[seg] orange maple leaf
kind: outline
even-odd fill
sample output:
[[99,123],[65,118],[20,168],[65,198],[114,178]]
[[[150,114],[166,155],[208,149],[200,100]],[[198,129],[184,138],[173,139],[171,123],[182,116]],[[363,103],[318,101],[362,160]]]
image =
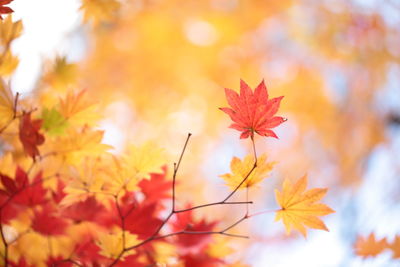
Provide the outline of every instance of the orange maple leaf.
[[10,7],[6,7],[3,5],[6,5],[12,2],[14,0],[0,0],[0,17],[1,21],[3,19],[2,14],[8,14],[13,12],[13,11]]
[[225,88],[225,92],[228,103],[232,108],[219,108],[224,112],[228,114],[234,123],[229,126],[232,128],[242,132],[240,137],[241,139],[249,137],[254,138],[254,132],[262,136],[278,138],[274,132],[269,129],[276,127],[286,120],[284,117],[274,116],[278,110],[283,96],[278,97],[276,98],[268,99],[268,92],[264,82],[264,80],[255,88],[254,93],[250,87],[242,80],[240,82],[240,95],[231,89]]
[[45,140],[44,136],[38,132],[42,124],[42,120],[38,119],[39,120],[31,120],[30,113],[26,113],[21,116],[19,131],[19,138],[23,146],[26,153],[33,158],[38,155],[39,155],[39,151],[37,147],[38,146],[43,144]]
[[335,212],[326,205],[321,203],[315,203],[323,198],[327,191],[327,188],[316,188],[305,191],[307,184],[307,177],[304,176],[297,181],[294,185],[288,180],[284,180],[282,193],[275,189],[276,199],[281,208],[281,209],[277,211],[275,221],[282,219],[288,234],[290,234],[292,227],[298,230],[306,237],[307,233],[305,226],[315,229],[329,231],[323,221],[316,217],[325,215]]
[[389,246],[389,247],[392,251],[393,253],[392,257],[395,259],[400,259],[400,235],[396,235],[395,238],[395,239]]
[[367,238],[359,236],[354,246],[355,252],[358,255],[364,257],[375,256],[379,254],[388,247],[388,244],[386,238],[380,239],[381,240],[376,240],[374,233],[371,233]]

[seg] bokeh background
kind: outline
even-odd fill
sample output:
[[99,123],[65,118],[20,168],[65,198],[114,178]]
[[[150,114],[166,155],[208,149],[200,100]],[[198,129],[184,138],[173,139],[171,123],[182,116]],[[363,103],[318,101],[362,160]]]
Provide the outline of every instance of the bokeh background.
[[[331,232],[311,231],[306,239],[296,233],[286,237],[282,223],[275,223],[273,212],[254,217],[235,231],[251,235],[250,241],[231,240],[235,252],[231,257],[257,267],[272,266],[400,266],[400,260],[392,260],[390,251],[373,258],[362,259],[354,254],[353,245],[358,235],[365,236],[372,232],[391,241],[400,230],[400,2],[396,0],[305,0],[301,1],[235,0],[107,0],[41,0],[37,1],[15,0],[10,6],[14,9],[13,20],[23,19],[24,33],[12,44],[12,51],[21,60],[14,75],[9,77],[13,90],[21,93],[24,98],[39,91],[45,96],[46,90],[57,90],[61,93],[72,88],[86,88],[93,99],[98,99],[104,118],[98,127],[106,130],[104,141],[114,147],[113,153],[119,153],[130,143],[156,142],[168,152],[172,163],[178,155],[188,131],[194,134],[184,160],[179,179],[178,197],[180,202],[200,203],[216,201],[229,190],[218,176],[229,171],[229,162],[234,155],[242,157],[251,151],[249,141],[239,140],[239,133],[227,128],[231,122],[218,108],[226,105],[223,87],[238,89],[240,77],[253,88],[264,78],[271,96],[285,95],[280,113],[289,120],[277,128],[278,140],[256,138],[259,153],[266,152],[270,160],[278,162],[271,175],[261,186],[249,192],[255,202],[251,210],[277,209],[272,188],[279,188],[283,178],[296,179],[307,173],[311,187],[329,187],[325,202],[337,212],[323,218]],[[203,215],[229,222],[241,215],[241,210],[220,209],[204,211]]]

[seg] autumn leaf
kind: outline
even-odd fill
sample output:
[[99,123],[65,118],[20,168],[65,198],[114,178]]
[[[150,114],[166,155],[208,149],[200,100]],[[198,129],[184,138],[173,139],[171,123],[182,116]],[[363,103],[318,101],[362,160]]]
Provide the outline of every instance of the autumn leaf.
[[152,203],[156,202],[158,203],[163,202],[159,201],[170,198],[171,196],[172,181],[167,180],[166,177],[167,168],[165,166],[163,169],[163,174],[153,173],[152,172],[150,180],[145,179],[141,180],[138,185],[145,197],[145,201],[148,203]]
[[[114,259],[119,255],[123,248],[132,246],[140,242],[139,241],[136,235],[131,234],[127,232],[124,233],[125,237],[122,237],[122,232],[120,231],[116,233],[104,233],[100,235],[97,241],[97,244],[101,250],[100,249],[100,254],[108,258]],[[135,250],[130,250],[123,254],[125,255],[122,257],[122,259],[127,256],[135,253]],[[123,243],[125,240],[125,244]]]
[[400,235],[396,235],[394,240],[389,246],[390,250],[391,249],[393,253],[392,257],[395,259],[400,259]]
[[287,234],[290,234],[292,227],[296,229],[302,233],[305,238],[307,234],[305,226],[315,229],[329,231],[323,222],[316,216],[322,216],[334,212],[333,210],[324,204],[319,203],[315,203],[323,198],[327,191],[327,188],[316,188],[305,191],[307,184],[307,177],[305,176],[297,181],[294,185],[288,180],[284,180],[282,192],[275,189],[276,199],[281,208],[276,213],[275,221],[282,219],[286,229]]
[[63,217],[57,216],[55,208],[49,205],[44,205],[42,210],[35,210],[32,222],[32,229],[41,234],[46,236],[61,235],[65,234],[65,230],[68,225],[67,221]]
[[68,92],[65,98],[60,100],[60,107],[59,109],[62,116],[67,120],[70,125],[76,126],[89,125],[93,125],[100,117],[95,101],[88,95],[86,90],[82,90],[77,92]]
[[118,1],[114,0],[83,0],[82,5],[80,9],[84,12],[84,20],[86,21],[91,20],[95,23],[97,23],[101,21],[107,21],[111,20],[116,12],[119,8],[120,7],[120,3]]
[[67,162],[71,164],[79,164],[84,157],[94,157],[101,154],[106,152],[111,146],[101,143],[103,136],[104,132],[102,131],[93,130],[92,128],[86,127],[79,129],[69,127],[65,135],[59,136],[53,144],[52,150],[64,156]]
[[13,11],[10,7],[6,7],[4,6],[12,2],[14,0],[0,0],[0,17],[1,21],[3,19],[2,15],[4,14],[8,14],[13,12]]
[[55,135],[54,136],[63,134],[65,130],[68,126],[68,123],[66,119],[54,108],[50,109],[44,108],[42,113],[43,127],[44,130],[51,135]]
[[[156,211],[157,207],[155,203],[151,204],[143,203],[134,209],[129,213],[124,213],[126,217],[125,220],[125,228],[130,232],[138,236],[139,239],[145,239],[151,236],[158,228],[162,222],[156,215]],[[129,207],[132,207],[133,203],[130,203]],[[127,207],[121,209],[128,210]]]
[[60,91],[68,90],[66,89],[77,80],[78,74],[78,68],[76,64],[68,62],[66,57],[57,57],[53,65],[49,71],[44,75],[44,81],[49,84],[53,88],[57,89]]
[[17,67],[19,63],[19,58],[13,55],[12,54],[10,50],[7,50],[2,56],[0,59],[0,75],[3,76],[8,76],[12,74]]
[[266,154],[261,155],[257,160],[257,167],[249,174],[252,169],[254,165],[254,156],[250,154],[245,157],[243,161],[236,157],[231,160],[230,168],[232,173],[220,175],[226,182],[230,188],[234,189],[248,176],[247,180],[239,187],[242,188],[251,187],[256,184],[262,181],[268,174],[272,169],[275,163],[266,161],[267,157]]
[[39,133],[42,124],[42,120],[39,119],[35,120],[31,120],[31,113],[24,113],[20,120],[19,133],[19,138],[23,146],[26,153],[33,158],[40,154],[37,146],[44,144],[45,139],[43,135]]
[[4,20],[0,21],[0,40],[2,44],[6,46],[15,39],[19,37],[21,34],[23,29],[23,25],[21,20],[19,20],[15,22],[12,21],[12,16],[10,15]]
[[355,252],[356,254],[360,256],[365,257],[375,256],[379,254],[388,247],[388,244],[386,238],[383,238],[379,240],[376,240],[374,233],[370,233],[370,235],[366,238],[359,236],[354,246]]
[[[199,220],[195,220],[192,211],[185,212],[176,214],[176,220],[172,224],[172,229],[176,232],[182,231],[195,232],[207,232],[212,231],[218,222],[216,221],[207,222],[205,219]],[[197,254],[201,252],[212,240],[211,235],[196,235],[185,234],[176,236],[175,244],[180,248],[180,253],[185,254]],[[187,208],[191,208],[188,205]]]
[[264,80],[257,86],[253,93],[252,89],[242,80],[240,82],[240,95],[231,89],[226,88],[225,92],[228,103],[232,108],[219,108],[224,112],[229,115],[233,122],[229,127],[242,132],[240,138],[254,137],[254,132],[262,136],[278,138],[274,132],[270,129],[279,125],[287,119],[278,116],[274,116],[278,110],[283,96],[275,98],[268,99],[268,92],[264,82]]
[[129,171],[134,172],[137,178],[150,179],[152,173],[163,173],[162,167],[165,163],[165,152],[152,142],[148,142],[140,146],[131,145],[128,149],[127,153],[124,155],[123,159],[126,165],[131,170]]
[[11,90],[1,77],[0,78],[0,130],[5,125],[13,118],[14,114],[14,98]]

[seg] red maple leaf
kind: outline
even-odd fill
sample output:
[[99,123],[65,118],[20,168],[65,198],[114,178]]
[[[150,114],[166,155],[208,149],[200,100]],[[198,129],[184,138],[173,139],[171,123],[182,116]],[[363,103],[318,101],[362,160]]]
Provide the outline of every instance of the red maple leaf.
[[20,120],[19,133],[19,138],[23,146],[26,153],[33,158],[38,155],[39,155],[39,151],[37,147],[38,146],[44,143],[45,139],[43,135],[39,133],[39,128],[40,130],[43,121],[39,119],[35,120],[31,120],[30,113],[24,113]]
[[18,204],[32,207],[38,205],[44,204],[46,201],[46,197],[47,189],[43,188],[42,177],[42,172],[38,173],[30,184],[28,184],[28,177],[26,173],[21,169],[17,167],[16,177],[16,181],[20,184],[21,188],[20,192],[14,197],[14,202]]
[[70,206],[66,207],[62,212],[63,217],[71,219],[76,222],[89,221],[97,222],[102,223],[107,216],[108,216],[106,208],[96,200],[96,198],[90,195],[86,200],[75,203]]
[[[174,232],[184,231],[193,232],[211,232],[218,222],[207,222],[203,219],[200,221],[195,221],[192,215],[192,211],[189,211],[176,214],[176,220],[172,224],[172,228]],[[177,236],[175,243],[180,249],[180,254],[196,254],[201,252],[209,243],[212,240],[210,234],[181,234]],[[187,207],[190,208],[190,206]]]
[[160,202],[160,200],[167,199],[171,197],[172,181],[167,180],[166,177],[167,168],[164,165],[162,174],[155,173],[151,173],[151,177],[150,180],[144,179],[139,183],[140,190],[145,195],[145,199],[146,203]]
[[184,262],[184,266],[197,267],[216,267],[223,266],[224,261],[221,259],[217,258],[213,258],[209,256],[205,253],[200,253],[196,254],[187,254],[183,256],[181,256],[181,260]]
[[145,204],[143,203],[134,208],[125,218],[125,229],[138,236],[139,239],[145,239],[149,237],[157,231],[162,222],[159,218],[156,217],[156,212],[157,208],[156,203],[150,204]]
[[34,217],[32,221],[32,229],[39,233],[43,235],[49,236],[58,235],[63,235],[68,224],[66,220],[57,216],[55,212],[54,213],[54,208],[49,205],[44,205],[42,210],[39,211],[37,210],[34,211]]
[[228,103],[232,108],[220,108],[221,110],[229,115],[233,122],[229,127],[242,132],[240,136],[241,139],[249,137],[254,138],[254,132],[262,136],[278,138],[274,132],[270,129],[279,125],[287,119],[279,116],[274,116],[278,110],[283,96],[278,97],[276,98],[268,99],[268,92],[264,82],[264,80],[257,86],[253,93],[252,89],[242,80],[240,82],[240,95],[231,89],[225,88],[225,92]]
[[6,7],[3,5],[6,5],[12,2],[14,0],[0,0],[0,19],[3,19],[2,14],[8,14],[13,12],[13,11],[10,7]]
[[100,254],[100,249],[96,244],[92,236],[88,235],[83,237],[78,244],[77,242],[76,246],[75,246],[73,258],[80,262],[82,262],[83,266],[108,266],[110,260]]

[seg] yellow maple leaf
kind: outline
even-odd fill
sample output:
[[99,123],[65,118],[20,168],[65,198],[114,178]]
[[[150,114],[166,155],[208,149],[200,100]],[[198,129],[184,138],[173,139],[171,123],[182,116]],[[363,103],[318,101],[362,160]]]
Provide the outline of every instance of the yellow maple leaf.
[[[102,179],[102,166],[96,158],[84,158],[81,164],[74,168],[70,168],[70,176],[68,180],[67,184],[64,190],[67,194],[61,202],[61,206],[62,205],[68,206],[76,202],[83,201],[88,197],[94,194],[102,191],[102,187],[104,183],[104,179]],[[97,198],[106,197],[102,194],[95,194]]]
[[[227,185],[233,189],[235,189],[245,178],[250,172],[254,165],[254,156],[250,154],[245,157],[243,161],[236,157],[231,160],[230,168],[232,173],[228,173],[219,176],[226,181]],[[250,187],[262,181],[268,174],[272,169],[275,163],[273,162],[266,162],[267,158],[266,154],[262,154],[257,160],[257,166],[252,172],[240,188]]]
[[210,243],[208,247],[207,248],[206,253],[210,256],[214,258],[223,258],[233,253],[234,249],[231,247],[227,237],[223,236],[220,236],[216,235],[218,236],[213,236],[214,242]]
[[[129,233],[130,232],[125,232],[125,237],[124,239],[122,235],[122,231],[119,230],[115,233],[104,233],[100,234],[98,238],[96,243],[100,248],[100,254],[108,258],[114,259],[118,257],[118,256],[124,248],[133,246],[141,242],[137,238],[137,236]],[[134,254],[136,250],[130,250],[125,252],[121,260],[126,256]],[[125,245],[122,243],[125,238]]]
[[3,46],[8,46],[11,42],[12,41],[20,36],[22,32],[23,28],[22,22],[23,21],[19,20],[15,22],[12,22],[12,17],[10,14],[6,19],[2,20],[0,20],[0,38],[1,44],[5,45]]
[[9,87],[0,76],[0,129],[13,118],[14,114],[14,98],[10,88]]
[[135,191],[139,188],[137,185],[140,180],[140,178],[136,176],[136,172],[131,170],[121,159],[122,158],[112,155],[107,155],[110,157],[106,159],[107,164],[107,168],[103,170],[104,178],[106,183],[103,187],[103,190],[113,194],[118,194],[123,188],[127,191]]
[[4,52],[0,59],[0,75],[4,76],[8,76],[12,74],[17,67],[19,63],[19,58],[13,55],[12,54],[10,50],[8,50]]
[[68,85],[75,83],[77,79],[78,73],[78,69],[77,64],[67,62],[66,57],[57,57],[51,68],[44,76],[44,81],[54,88],[63,91],[68,89]]
[[286,229],[287,234],[290,234],[292,227],[302,233],[305,238],[307,234],[305,226],[315,229],[329,231],[324,222],[316,217],[329,214],[335,212],[326,205],[321,203],[315,203],[323,198],[327,191],[327,188],[316,188],[305,191],[307,184],[307,176],[303,176],[293,185],[290,181],[286,179],[283,184],[282,192],[275,189],[276,199],[281,208],[276,213],[275,221],[282,219]]
[[83,127],[82,129],[78,130],[70,128],[66,135],[58,138],[51,148],[51,150],[59,155],[62,155],[67,163],[74,165],[78,165],[82,162],[82,158],[88,157],[92,157],[100,155],[107,152],[106,151],[112,147],[101,143],[103,136],[104,132],[102,131],[94,130],[88,127]]
[[80,9],[84,12],[84,20],[87,21],[91,20],[96,24],[102,21],[110,21],[114,17],[120,6],[119,2],[115,0],[83,0],[82,5]]
[[78,92],[68,92],[66,98],[60,100],[60,112],[63,117],[67,119],[68,123],[73,126],[80,125],[93,125],[100,117],[99,113],[97,109],[98,108],[93,99],[91,99],[86,90],[82,90]]
[[142,179],[150,179],[150,173],[163,173],[162,167],[166,162],[164,150],[159,148],[153,142],[148,142],[143,145],[138,147],[133,145],[128,148],[127,153],[123,157],[123,161],[127,168],[130,172],[135,174],[137,178]]
[[388,247],[388,244],[386,238],[380,239],[381,240],[376,240],[374,233],[370,233],[370,235],[366,238],[360,236],[358,237],[354,246],[355,252],[358,255],[364,257],[375,256],[379,254]]

